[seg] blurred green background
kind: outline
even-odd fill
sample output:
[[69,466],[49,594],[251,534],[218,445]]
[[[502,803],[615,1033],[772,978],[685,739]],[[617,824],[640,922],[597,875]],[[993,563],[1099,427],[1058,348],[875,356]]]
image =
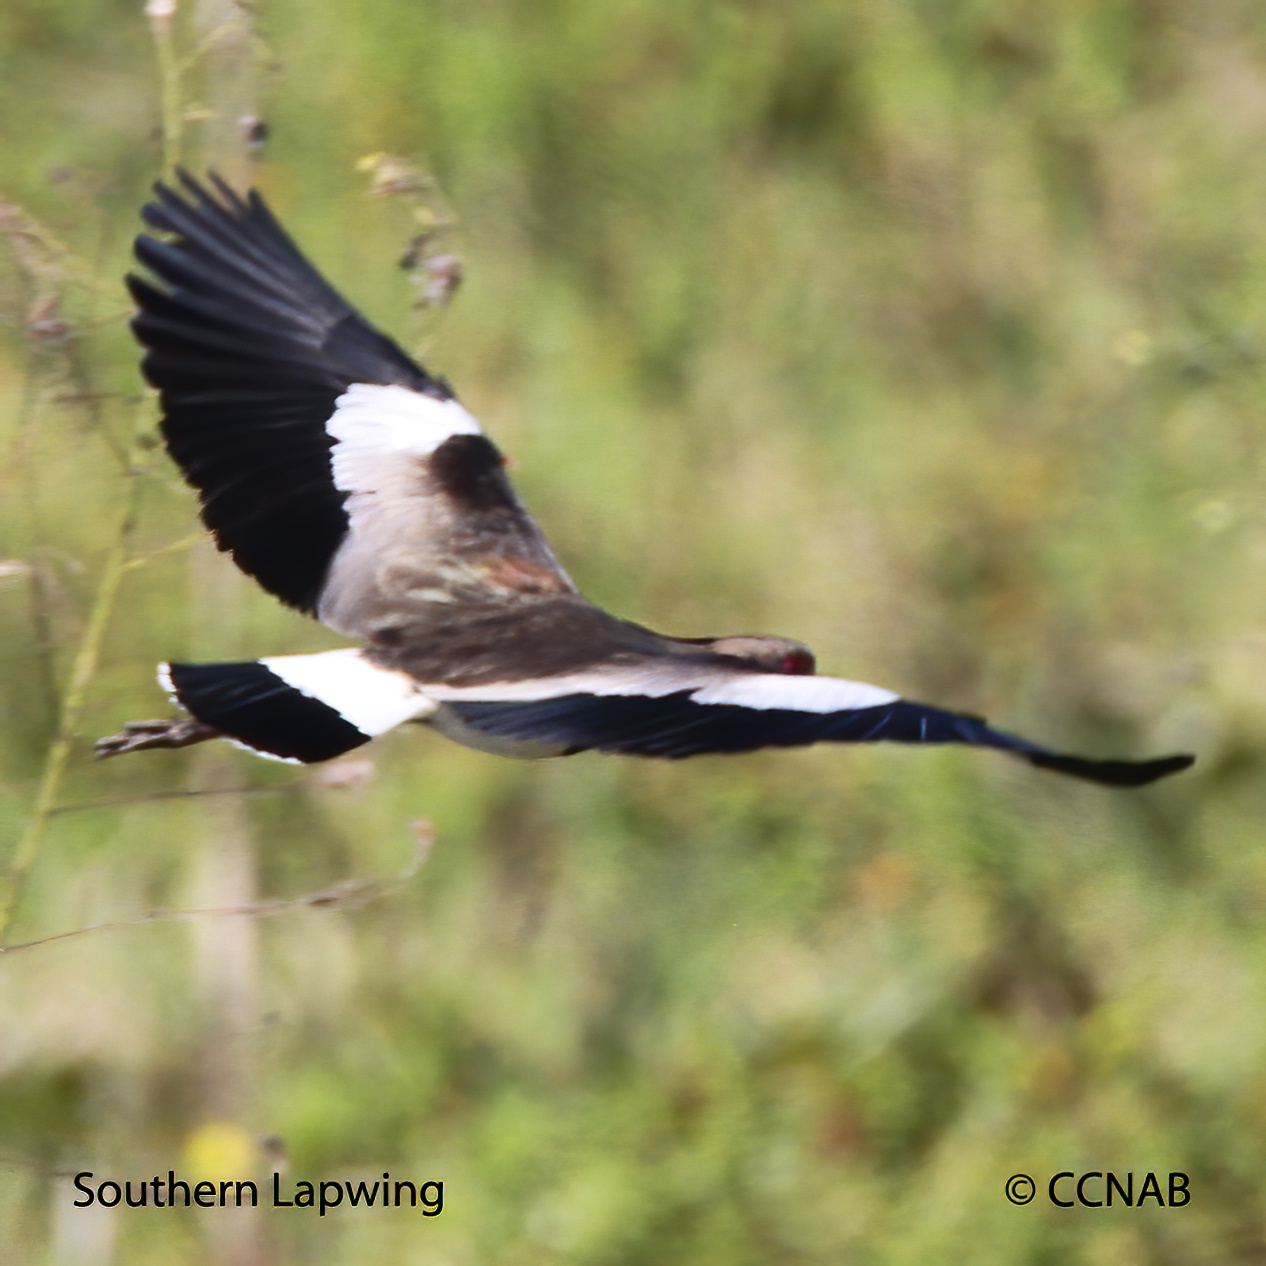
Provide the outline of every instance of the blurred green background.
[[[52,816],[35,852],[9,943],[167,910],[238,907],[404,871],[429,821],[436,841],[423,869],[381,898],[107,928],[0,958],[0,1238],[6,1263],[537,1263],[1248,1263],[1266,1260],[1266,489],[1261,452],[1266,374],[1266,4],[1157,0],[783,0],[259,1],[249,46],[193,7],[176,15],[176,51],[214,46],[183,78],[189,162],[202,163],[215,127],[217,56],[237,39],[272,137],[253,175],[302,245],[350,298],[444,373],[517,463],[517,483],[585,593],[620,614],[681,635],[774,631],[806,640],[826,672],[872,681],[1092,756],[1197,751],[1196,770],[1144,792],[1108,792],[975,751],[825,748],[664,765],[591,756],[523,766],[454,747],[423,731],[395,732],[331,771],[299,771],[233,751],[154,753],[94,766],[90,739],[165,708],[152,671],[161,658],[226,659],[336,646],[336,639],[256,590],[206,545],[163,552],[123,574]],[[131,558],[178,544],[195,529],[194,499],[160,451],[122,473],[129,435],[152,430],[119,281],[161,151],[155,46],[137,0],[6,0],[0,11],[0,199],[0,347],[1,817],[17,848],[130,488],[138,500]],[[445,1212],[75,1210],[69,1177],[252,1176],[443,1179]],[[406,201],[372,196],[358,159],[399,154],[433,173],[455,213],[467,282],[442,318],[417,313],[397,262],[416,226]],[[1187,1172],[1193,1200],[1183,1208],[1052,1208],[1045,1179],[1060,1171]],[[1021,1170],[1039,1181],[1031,1206],[1009,1205],[1003,1183]]]

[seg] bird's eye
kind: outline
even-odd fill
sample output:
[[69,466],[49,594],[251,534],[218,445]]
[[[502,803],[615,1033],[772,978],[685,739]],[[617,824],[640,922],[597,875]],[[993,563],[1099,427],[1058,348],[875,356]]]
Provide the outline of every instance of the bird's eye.
[[782,673],[790,675],[812,675],[815,670],[815,661],[811,654],[803,650],[797,650],[788,653],[784,658],[782,664]]

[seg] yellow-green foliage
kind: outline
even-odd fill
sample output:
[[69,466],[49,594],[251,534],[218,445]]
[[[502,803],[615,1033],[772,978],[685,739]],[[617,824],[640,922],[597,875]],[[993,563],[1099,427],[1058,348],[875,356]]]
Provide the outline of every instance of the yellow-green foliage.
[[[380,900],[119,926],[0,957],[0,1237],[6,1262],[230,1262],[496,1264],[1180,1263],[1260,1261],[1266,1172],[1266,499],[1262,454],[1266,315],[1266,12],[1260,4],[907,0],[356,0],[260,0],[255,53],[272,140],[256,178],[305,249],[370,316],[417,348],[515,458],[517,483],[585,592],[622,615],[684,635],[777,631],[811,643],[823,669],[973,712],[1061,748],[1112,756],[1196,750],[1195,771],[1146,792],[1106,792],[977,752],[843,747],[661,765],[589,756],[521,767],[406,731],[376,742],[344,784],[235,753],[153,753],[93,766],[89,740],[166,707],[151,677],[160,658],[234,659],[338,644],[261,593],[205,545],[168,551],[123,574],[53,814],[36,840],[10,944],[149,913],[298,896],[407,867],[421,818],[437,836],[422,872]],[[5,0],[0,6],[0,193],[14,250],[0,242],[0,717],[0,821],[18,848],[131,483],[140,505],[128,557],[161,551],[194,531],[194,500],[160,450],[125,451],[155,420],[136,372],[121,281],[141,199],[160,166],[158,74],[140,0]],[[220,1212],[74,1211],[68,1174],[270,1173],[283,1147],[290,1179],[392,1175],[446,1182],[444,1213],[264,1210],[253,1227]],[[419,321],[396,263],[413,228],[401,202],[370,197],[357,161],[374,152],[404,155],[434,173],[456,213],[468,281],[442,320]],[[1186,1171],[1194,1197],[1184,1209],[1053,1209],[1044,1180],[1058,1170]],[[1039,1179],[1031,1206],[1008,1205],[1002,1185],[1017,1170]],[[250,789],[239,796],[171,797],[205,787]]]

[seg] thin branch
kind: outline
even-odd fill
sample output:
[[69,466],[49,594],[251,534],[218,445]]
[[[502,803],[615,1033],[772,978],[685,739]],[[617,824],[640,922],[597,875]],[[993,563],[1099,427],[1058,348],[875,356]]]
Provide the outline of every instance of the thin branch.
[[[35,648],[47,721],[50,728],[56,723],[59,695],[57,647],[54,635],[47,573],[42,559],[35,557],[32,549],[26,571],[30,600],[31,621],[35,635]],[[19,472],[29,531],[34,540],[42,539],[39,502],[32,454],[36,418],[34,368],[28,361],[26,378],[19,408],[17,451],[15,464]]]
[[354,908],[385,898],[400,890],[415,878],[428,858],[434,843],[434,833],[429,823],[414,822],[415,848],[409,864],[395,875],[384,878],[354,878],[340,881],[323,889],[289,898],[270,898],[231,906],[169,911],[161,909],[124,919],[104,922],[26,942],[0,947],[0,954],[8,954],[75,938],[99,931],[166,921],[183,921],[206,917],[242,916],[265,917],[300,908]]
[[37,546],[31,550],[28,560],[28,579],[31,619],[36,637],[34,649],[38,658],[43,699],[43,712],[50,738],[55,729],[60,712],[62,695],[60,668],[62,640],[77,641],[82,633],[82,623],[77,605],[54,568],[57,553],[48,547]]
[[124,565],[124,570],[129,571],[139,568],[158,558],[174,553],[186,551],[206,538],[207,532],[201,531],[184,537],[150,552],[130,558]]
[[0,945],[7,934],[50,817],[62,781],[86,699],[88,687],[95,673],[105,632],[124,572],[135,524],[140,480],[133,475],[129,480],[115,536],[107,554],[98,590],[75,658],[62,703],[57,735],[48,748],[35,803],[10,864],[7,888],[0,904]]
[[114,797],[68,804],[54,807],[49,812],[50,817],[70,813],[146,803],[156,801],[227,795],[272,794],[284,792],[303,784],[302,778],[285,783],[263,786],[242,786],[225,788],[191,789],[146,793],[138,795]]

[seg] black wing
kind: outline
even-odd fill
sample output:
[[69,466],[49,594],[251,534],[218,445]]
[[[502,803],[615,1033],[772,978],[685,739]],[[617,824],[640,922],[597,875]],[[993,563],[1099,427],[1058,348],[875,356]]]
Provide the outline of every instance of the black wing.
[[330,561],[347,532],[346,493],[335,486],[329,455],[334,440],[324,429],[339,396],[353,383],[403,386],[441,400],[453,398],[448,386],[419,367],[403,350],[363,319],[307,262],[256,192],[243,199],[212,174],[215,196],[182,171],[185,198],[160,183],[142,215],[151,227],[176,236],[171,242],[138,236],[135,254],[163,286],[130,275],[128,285],[140,309],[131,328],[147,350],[141,368],[161,395],[164,435],[172,457],[201,495],[203,521],[242,569],[286,603],[313,614]]
[[574,751],[593,749],[610,753],[675,758],[714,753],[739,753],[767,747],[793,747],[825,742],[956,743],[994,748],[1019,755],[1034,765],[1111,786],[1138,787],[1189,767],[1195,758],[1183,754],[1149,761],[1094,760],[1052,752],[1028,741],[990,728],[983,720],[903,700],[867,707],[827,713],[696,702],[688,690],[660,697],[576,694],[534,701],[448,702],[446,706],[470,727],[495,736],[563,745]]

